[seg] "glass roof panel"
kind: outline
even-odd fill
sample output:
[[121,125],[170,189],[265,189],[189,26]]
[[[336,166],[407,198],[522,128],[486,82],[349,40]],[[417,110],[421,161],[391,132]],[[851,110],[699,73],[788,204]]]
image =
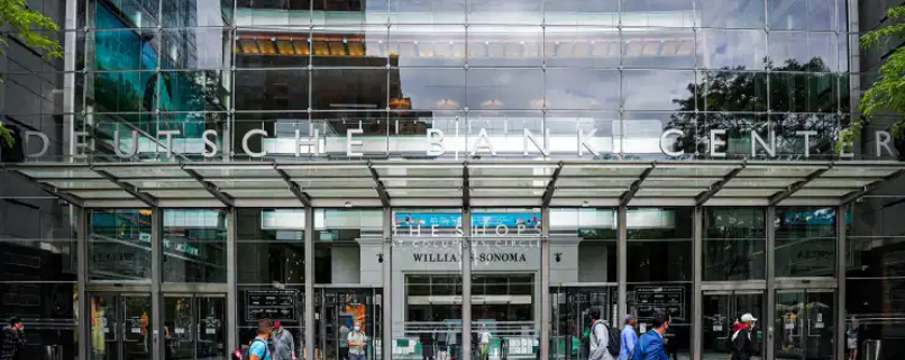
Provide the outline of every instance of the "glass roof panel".
[[302,189],[311,188],[372,188],[376,187],[376,183],[370,178],[350,178],[346,179],[342,178],[331,179],[327,178],[325,179],[312,179],[300,180],[296,179],[295,181]]
[[180,168],[168,164],[163,166],[120,166],[100,167],[97,169],[106,171],[117,178],[125,179],[129,178],[136,179],[165,178],[191,178],[188,174]]
[[529,178],[480,178],[478,179],[469,179],[470,186],[474,188],[543,188],[547,186],[549,182],[550,178],[539,178],[535,179]]
[[625,165],[597,166],[589,165],[585,166],[577,165],[566,165],[560,173],[560,176],[599,176],[622,177],[639,177],[650,165]]
[[519,166],[507,165],[485,166],[478,166],[474,165],[469,167],[469,173],[471,177],[494,176],[521,177],[542,176],[550,176],[555,172],[555,167],[543,166]]
[[118,191],[112,190],[110,191],[76,191],[70,192],[71,194],[84,199],[133,199],[132,195],[121,190]]
[[659,188],[688,187],[696,187],[705,189],[721,179],[715,178],[705,178],[701,179],[695,178],[647,178],[642,184],[642,188]]
[[471,191],[471,197],[524,197],[526,198],[543,196],[545,189],[488,189],[473,188]]
[[352,177],[371,177],[370,171],[365,165],[355,166],[350,165],[344,166],[337,165],[330,167],[325,166],[311,167],[301,167],[297,168],[281,167],[287,174],[294,178],[325,177],[343,177],[347,178]]
[[102,177],[98,174],[90,169],[84,168],[47,167],[49,168],[24,169],[18,170],[20,172],[28,176],[36,179],[47,178],[96,178],[101,179]]
[[287,183],[281,179],[243,179],[236,178],[232,179],[206,179],[215,185],[224,189],[229,188],[278,188],[287,189]]
[[59,189],[113,189],[120,190],[120,188],[115,184],[105,179],[100,179],[98,180],[91,180],[69,181],[62,180],[48,181],[44,182]]
[[804,188],[861,188],[881,179],[858,179],[836,178],[819,178],[813,180],[807,184],[806,184]]
[[154,197],[165,199],[208,199],[214,197],[209,193],[202,189],[181,189],[175,190],[160,189],[158,190],[146,190],[145,192]]
[[407,176],[416,177],[421,176],[432,177],[461,177],[463,173],[463,167],[460,165],[434,166],[427,165],[418,167],[414,166],[409,167],[403,166],[374,166],[375,169],[380,177],[389,176]]
[[855,190],[853,189],[828,189],[815,188],[811,189],[802,189],[792,194],[792,197],[841,197]]
[[801,180],[794,178],[764,178],[760,179],[748,178],[733,178],[724,185],[724,189],[727,188],[785,188]]
[[574,178],[560,177],[555,186],[570,187],[603,187],[614,188],[618,187],[627,188],[638,179],[634,178]]
[[588,188],[586,189],[557,189],[554,193],[554,197],[593,197],[597,198],[602,197],[619,197],[627,190],[624,188]]
[[[461,187],[463,182],[461,178],[443,178],[435,180],[403,180],[388,178],[380,179],[387,188],[403,188],[407,187],[428,188],[456,188]],[[371,186],[374,186],[373,180],[372,182]]]
[[716,193],[714,197],[740,197],[763,198],[768,198],[771,196],[784,189],[768,188],[764,188],[724,188]]
[[296,198],[288,189],[224,189],[228,194],[236,198]]
[[707,190],[706,188],[642,188],[636,193],[635,197],[694,197]]
[[462,191],[458,189],[387,189],[388,194],[392,197],[440,197],[445,198],[449,197],[462,198]]
[[901,169],[902,168],[878,167],[835,167],[823,174],[822,177],[866,177],[883,178],[888,176]]
[[378,196],[377,191],[372,189],[308,189],[304,191],[313,198],[325,197],[330,198],[377,198]]
[[751,177],[760,179],[764,178],[783,177],[795,177],[803,179],[815,171],[816,171],[825,167],[807,166],[749,166],[742,170],[736,177]]
[[130,184],[137,187],[142,190],[164,188],[177,188],[198,189],[202,188],[201,184],[194,180],[155,180],[151,179],[147,180],[139,179],[133,179],[126,181]]
[[202,167],[192,168],[205,179],[210,178],[279,178],[278,174],[272,166],[244,166],[231,168],[223,167]]
[[730,166],[658,166],[651,172],[650,176],[655,177],[722,177],[736,167]]

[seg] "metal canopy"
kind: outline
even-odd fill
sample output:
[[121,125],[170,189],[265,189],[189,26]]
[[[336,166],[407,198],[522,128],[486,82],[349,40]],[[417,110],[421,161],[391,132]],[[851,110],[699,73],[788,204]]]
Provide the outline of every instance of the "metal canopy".
[[150,207],[343,207],[549,207],[684,206],[809,206],[831,206],[853,201],[884,182],[905,174],[905,164],[893,162],[842,162],[664,161],[649,162],[639,161],[524,161],[390,161],[278,163],[26,163],[5,165],[5,169],[18,177],[38,183],[40,187],[68,202],[87,207],[132,208]]

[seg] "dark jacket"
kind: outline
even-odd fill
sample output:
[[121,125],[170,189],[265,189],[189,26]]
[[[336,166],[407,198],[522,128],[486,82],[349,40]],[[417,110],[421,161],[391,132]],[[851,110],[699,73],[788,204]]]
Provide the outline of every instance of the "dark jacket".
[[732,360],[750,360],[753,352],[753,342],[751,339],[751,330],[747,327],[743,327],[732,334]]
[[4,327],[0,336],[0,355],[0,360],[17,360],[19,354],[26,344],[26,340],[25,333],[20,330],[16,330],[8,326]]
[[651,330],[641,336],[633,351],[633,355],[632,360],[669,360],[665,350],[662,336],[654,330]]

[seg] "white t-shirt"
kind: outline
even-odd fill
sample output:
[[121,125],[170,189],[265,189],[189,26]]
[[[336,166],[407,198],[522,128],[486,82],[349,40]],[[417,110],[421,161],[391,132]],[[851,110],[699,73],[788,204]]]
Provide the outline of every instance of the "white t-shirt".
[[489,344],[490,342],[491,336],[490,332],[485,330],[480,333],[480,343],[483,344]]

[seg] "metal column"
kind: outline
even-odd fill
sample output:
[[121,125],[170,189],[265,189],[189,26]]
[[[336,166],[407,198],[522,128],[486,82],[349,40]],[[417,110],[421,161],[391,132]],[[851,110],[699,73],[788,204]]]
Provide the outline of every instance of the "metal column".
[[627,206],[619,206],[617,212],[617,225],[618,229],[617,248],[617,277],[618,281],[617,300],[617,315],[614,320],[615,324],[611,324],[614,328],[619,326],[618,319],[624,319],[627,313]]
[[541,209],[541,249],[540,254],[541,271],[540,292],[541,305],[540,328],[540,343],[539,351],[540,359],[544,360],[549,359],[551,316],[551,309],[549,287],[550,289],[550,244],[549,240],[550,232],[550,209],[545,207]]
[[461,257],[462,269],[462,304],[461,308],[462,314],[462,344],[461,355],[469,359],[472,349],[471,339],[472,329],[471,296],[472,290],[471,286],[472,282],[471,270],[472,266],[472,256],[471,239],[472,235],[471,213],[471,209],[463,209],[462,213],[463,241],[461,245],[462,253]]
[[765,252],[766,260],[766,302],[767,306],[765,318],[766,336],[766,352],[764,359],[775,359],[775,349],[774,345],[776,329],[775,330],[776,323],[771,319],[776,319],[776,314],[775,247],[775,227],[774,223],[776,207],[770,206],[766,208],[765,218],[766,242]]
[[234,349],[238,349],[237,333],[238,325],[238,302],[237,279],[237,235],[238,209],[234,208],[229,208],[227,216],[227,232],[226,257],[227,279],[227,312],[226,321],[227,351]]
[[836,321],[835,358],[840,360],[845,359],[846,339],[846,278],[847,234],[846,211],[848,206],[844,204],[837,207],[836,213],[837,237],[836,260],[836,277],[838,282],[836,292],[837,297],[836,302]]
[[693,245],[693,297],[692,304],[693,308],[691,321],[692,325],[692,355],[694,360],[701,360],[703,357],[702,351],[703,317],[702,313],[703,301],[702,287],[703,257],[703,206],[696,206],[694,210],[693,227],[694,234]]
[[78,337],[78,359],[83,360],[89,359],[90,349],[91,319],[92,321],[91,306],[91,301],[87,290],[88,276],[88,244],[89,212],[86,208],[70,206],[75,209],[76,219],[77,262],[78,300],[77,339]]
[[151,310],[152,339],[151,343],[153,347],[152,354],[152,359],[157,360],[165,360],[165,341],[163,298],[161,286],[163,279],[163,274],[162,270],[163,264],[163,209],[152,209],[151,224]]
[[314,240],[315,227],[314,216],[314,209],[310,207],[306,207],[304,212],[305,220],[304,243],[305,298],[304,307],[304,349],[305,353],[304,360],[311,360],[315,359],[315,329],[314,284],[315,283],[314,266],[315,257]]
[[381,352],[383,360],[392,360],[393,338],[394,338],[393,331],[392,290],[394,285],[404,286],[401,284],[392,284],[392,261],[393,241],[392,237],[393,221],[391,208],[383,208],[383,234],[384,240],[382,246],[383,259],[382,270],[382,297],[381,301],[383,322],[382,327]]

